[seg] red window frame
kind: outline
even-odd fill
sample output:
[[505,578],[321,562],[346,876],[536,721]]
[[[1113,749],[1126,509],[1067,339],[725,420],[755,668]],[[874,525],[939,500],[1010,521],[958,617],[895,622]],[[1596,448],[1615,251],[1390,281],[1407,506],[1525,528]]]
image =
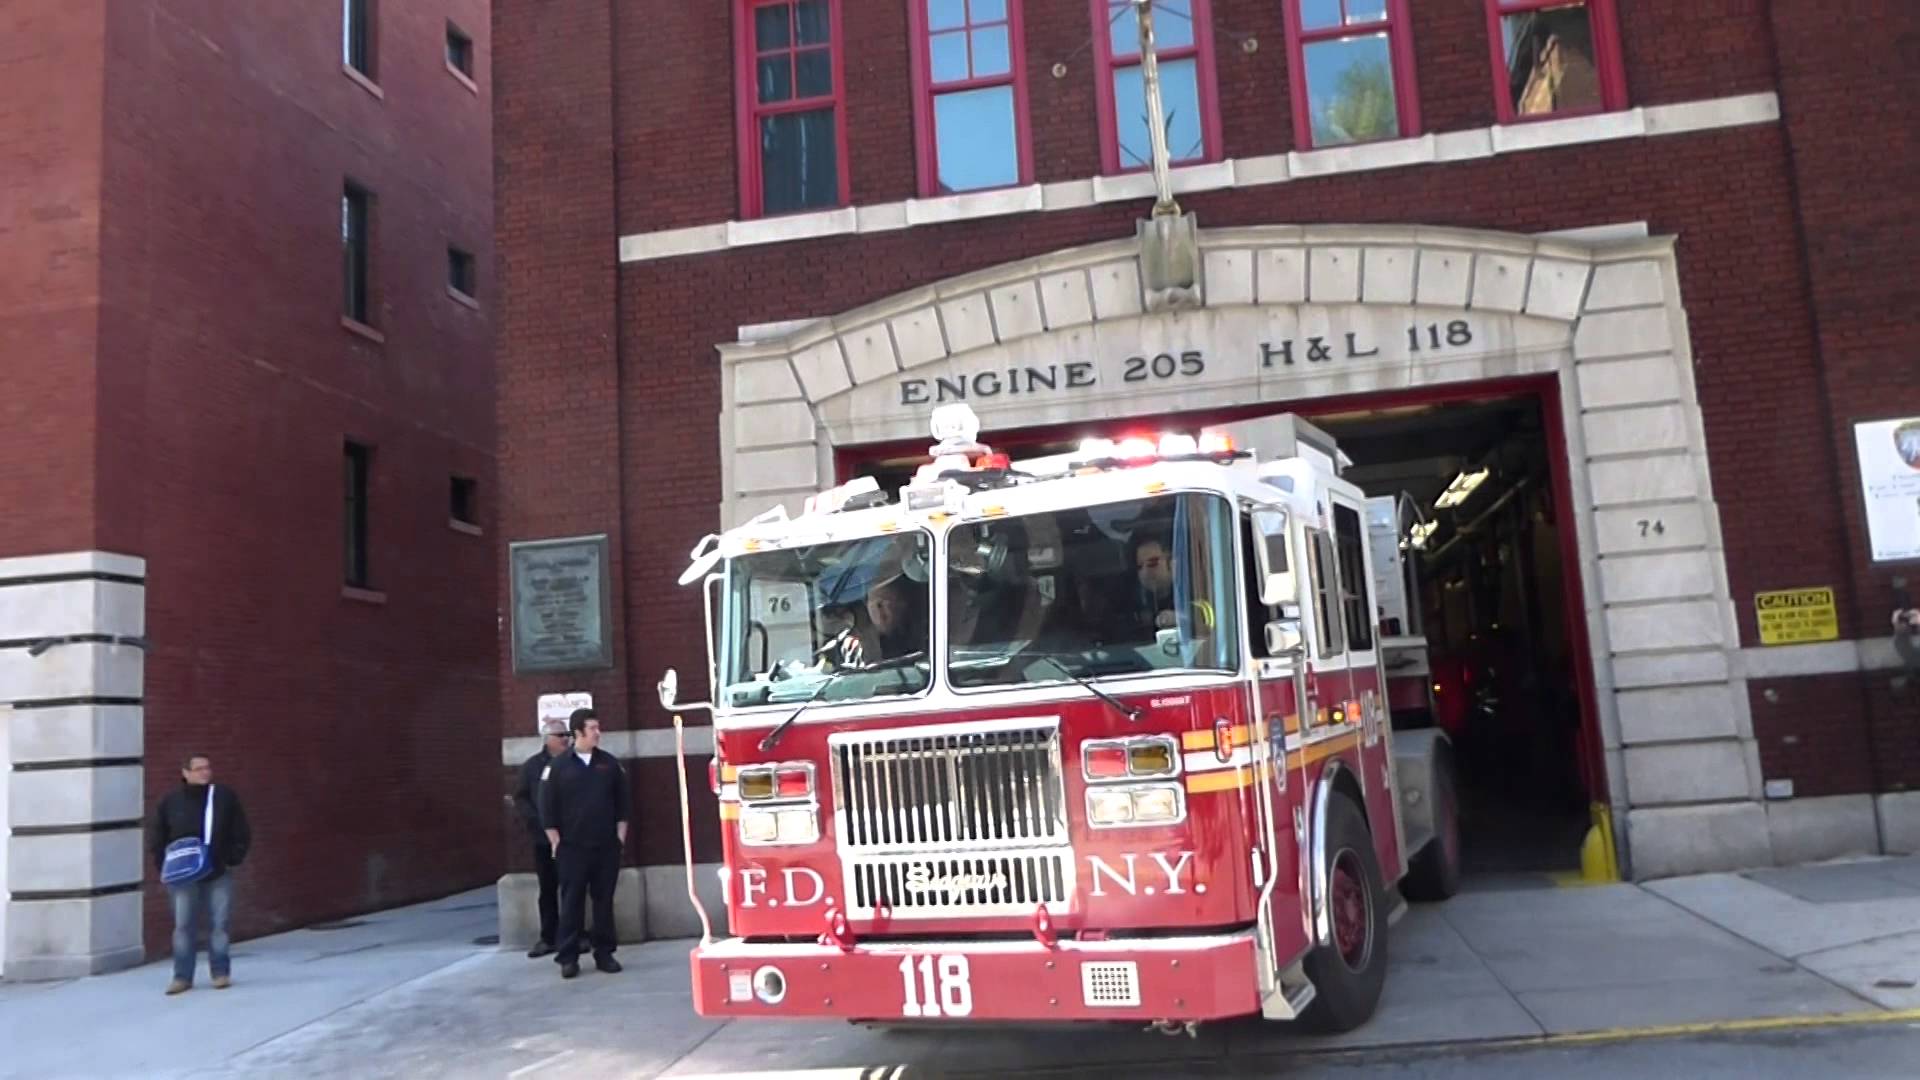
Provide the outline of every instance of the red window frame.
[[[1489,44],[1495,100],[1500,124],[1526,123],[1605,113],[1624,109],[1627,98],[1624,70],[1613,0],[1485,0]],[[1584,6],[1587,10],[1602,101],[1598,108],[1569,109],[1533,116],[1519,116],[1514,113],[1501,23],[1504,16],[1571,6]]]
[[[758,101],[757,70],[758,51],[754,31],[754,17],[759,9],[778,6],[789,8],[790,41],[787,50],[773,50],[763,55],[784,51],[790,54],[822,48],[814,45],[802,50],[792,44],[800,0],[735,0],[736,119],[740,182],[740,212],[743,220],[764,217],[759,125],[762,116],[814,111],[831,105],[835,121],[835,147],[838,197],[834,207],[812,207],[790,213],[808,213],[847,207],[851,203],[845,99],[844,56],[845,39],[841,0],[826,0],[829,7],[829,41],[825,47],[831,50],[832,93],[801,99],[796,98],[764,105]],[[798,64],[793,64],[793,78],[797,79]]]
[[[1329,28],[1305,29],[1301,13],[1301,0],[1283,0],[1296,145],[1303,149],[1314,149],[1312,110],[1305,64],[1305,53],[1307,45],[1386,32],[1399,128],[1396,138],[1409,138],[1421,134],[1408,0],[1386,0],[1386,20],[1354,24],[1345,22],[1349,0],[1339,0],[1342,22]],[[1354,146],[1386,139],[1334,144],[1338,146]]]
[[[1103,173],[1112,176],[1148,171],[1152,165],[1122,166],[1119,159],[1113,73],[1118,69],[1138,65],[1139,53],[1113,54],[1109,18],[1118,0],[1090,0],[1097,79],[1097,110]],[[1194,30],[1194,45],[1159,49],[1158,57],[1161,63],[1196,58],[1203,150],[1201,157],[1172,162],[1175,168],[1221,161],[1223,153],[1211,27],[1210,0],[1190,0]]]
[[[922,197],[940,197],[938,163],[938,133],[934,105],[936,97],[948,93],[1005,86],[1012,86],[1018,178],[1009,188],[1033,184],[1033,178],[1022,0],[1004,0],[1009,39],[1009,69],[1008,74],[935,83],[932,78],[931,35],[926,12],[926,0],[908,0],[911,42],[910,56],[914,91],[914,109],[919,190]],[[941,31],[969,33],[976,29],[1002,25],[1000,21],[974,22],[969,4],[963,26]],[[956,195],[1001,189],[1005,187],[969,189]]]

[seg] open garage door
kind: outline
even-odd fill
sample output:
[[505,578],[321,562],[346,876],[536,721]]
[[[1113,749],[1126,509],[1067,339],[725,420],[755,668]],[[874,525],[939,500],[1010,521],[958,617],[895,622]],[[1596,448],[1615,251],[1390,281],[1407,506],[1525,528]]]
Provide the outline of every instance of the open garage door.
[[[1394,701],[1395,727],[1441,726],[1458,748],[1464,872],[1482,882],[1578,873],[1595,803],[1605,804],[1605,774],[1590,693],[1576,546],[1567,521],[1566,456],[1550,385],[1509,383],[1447,392],[1286,403],[1335,437],[1354,465],[1344,474],[1379,502],[1396,508],[1391,543],[1404,561],[1404,604],[1380,613],[1383,637],[1411,642],[1424,683]],[[1187,430],[1276,411],[1271,405],[1256,410],[1136,417],[991,434],[994,445],[1018,458],[1068,452],[1087,436],[1115,438],[1142,431]],[[841,447],[837,456],[839,479],[871,474],[889,491],[897,490],[927,458],[923,444]]]

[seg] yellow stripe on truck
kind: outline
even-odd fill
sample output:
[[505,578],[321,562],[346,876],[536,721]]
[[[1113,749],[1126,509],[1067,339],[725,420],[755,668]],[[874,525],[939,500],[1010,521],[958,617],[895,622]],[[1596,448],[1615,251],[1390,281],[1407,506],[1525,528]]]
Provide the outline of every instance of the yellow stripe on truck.
[[[1186,790],[1194,794],[1238,790],[1254,783],[1255,771],[1249,768],[1235,768],[1199,773],[1189,773],[1186,778]],[[1305,766],[1353,748],[1359,744],[1359,733],[1353,732],[1312,744],[1288,754],[1287,763],[1289,768]],[[1269,767],[1262,766],[1263,776]]]

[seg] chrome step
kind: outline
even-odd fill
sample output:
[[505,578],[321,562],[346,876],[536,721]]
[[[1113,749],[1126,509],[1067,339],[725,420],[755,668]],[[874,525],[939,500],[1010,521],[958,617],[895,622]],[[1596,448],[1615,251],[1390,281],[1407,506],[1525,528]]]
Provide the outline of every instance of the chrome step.
[[1315,999],[1316,991],[1300,964],[1296,963],[1281,975],[1274,990],[1265,995],[1261,1004],[1261,1013],[1264,1018],[1272,1020],[1293,1020],[1298,1018]]

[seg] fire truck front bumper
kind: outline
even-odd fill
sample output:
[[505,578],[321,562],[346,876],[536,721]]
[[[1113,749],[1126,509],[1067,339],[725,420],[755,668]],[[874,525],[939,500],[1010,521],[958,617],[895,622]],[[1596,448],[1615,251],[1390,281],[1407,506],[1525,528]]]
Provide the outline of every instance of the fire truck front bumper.
[[764,943],[729,938],[696,948],[690,957],[696,1011],[706,1017],[811,1017],[882,1021],[1211,1020],[1251,1014],[1259,1010],[1254,939],[1251,930],[1225,934],[1102,941],[1060,941],[1050,947],[1037,941],[918,941],[863,944],[844,949],[833,945]]

